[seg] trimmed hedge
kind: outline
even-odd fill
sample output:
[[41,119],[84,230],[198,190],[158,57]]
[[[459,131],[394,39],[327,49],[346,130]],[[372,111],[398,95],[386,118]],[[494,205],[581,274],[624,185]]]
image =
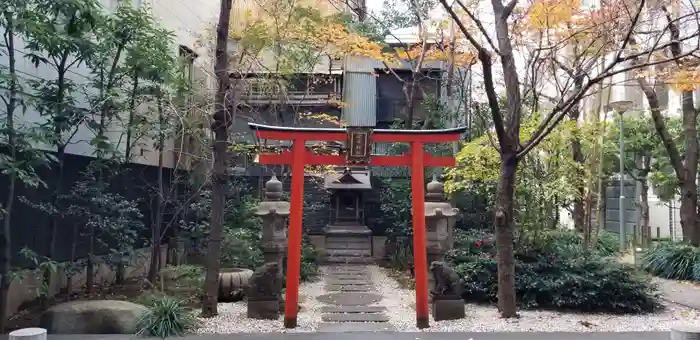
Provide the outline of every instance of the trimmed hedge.
[[[603,251],[592,254],[584,254],[583,249],[572,241],[571,231],[546,232],[535,237],[521,237],[515,248],[516,294],[518,302],[522,308],[562,309],[590,312],[625,313],[641,313],[653,311],[661,307],[654,287],[648,279],[638,274],[633,267],[623,265],[600,255]],[[456,249],[449,254],[448,259],[454,263],[458,272],[465,278],[466,288],[463,297],[467,302],[484,303],[497,303],[497,268],[495,242],[492,234],[483,231],[477,232],[459,233]]]

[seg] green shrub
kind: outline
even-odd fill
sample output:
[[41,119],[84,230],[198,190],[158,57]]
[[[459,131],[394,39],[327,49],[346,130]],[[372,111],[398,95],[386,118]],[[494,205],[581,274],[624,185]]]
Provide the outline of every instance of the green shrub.
[[[600,256],[603,251],[591,254],[585,254],[570,231],[541,232],[538,237],[521,237],[515,247],[516,297],[523,308],[563,309],[591,312],[626,313],[639,313],[652,311],[660,307],[653,285],[645,278],[637,274],[633,268],[612,261]],[[466,289],[463,297],[466,301],[480,303],[496,303],[498,285],[495,241],[492,234],[484,231],[457,234],[456,249],[448,254],[448,259],[456,265],[456,270],[464,277]]]
[[642,268],[651,274],[665,278],[679,280],[687,280],[700,282],[700,248],[688,244],[673,242],[660,242],[649,249],[642,258]]
[[319,255],[317,250],[308,241],[304,240],[302,244],[301,258],[300,275],[300,281],[312,281],[318,277],[319,269]]
[[148,310],[139,319],[137,324],[139,330],[136,335],[142,336],[166,338],[167,337],[182,336],[195,329],[197,325],[197,320],[190,310],[187,309],[184,302],[178,299],[168,296],[153,296],[147,304]]
[[[660,307],[652,286],[643,278],[637,275],[634,269],[600,258],[557,259],[553,257],[534,262],[516,261],[516,294],[519,304],[525,308],[563,309],[590,312],[627,313],[640,313],[653,311]],[[497,264],[495,258],[475,257],[473,261],[460,264],[455,269],[464,276],[466,289],[463,298],[467,301],[481,303],[497,303]]]
[[[544,255],[553,254],[573,256],[574,255],[583,256],[583,234],[572,230],[549,230],[520,236],[515,245],[517,249],[517,253],[524,257],[538,258]],[[483,230],[471,230],[465,231],[455,230],[455,248],[458,251],[452,253],[451,256],[468,256],[477,255],[483,253],[495,253],[495,241],[494,236],[491,232]],[[596,252],[598,256],[610,256],[615,254],[619,248],[616,234],[607,232],[600,231]],[[462,262],[458,260],[455,262]]]

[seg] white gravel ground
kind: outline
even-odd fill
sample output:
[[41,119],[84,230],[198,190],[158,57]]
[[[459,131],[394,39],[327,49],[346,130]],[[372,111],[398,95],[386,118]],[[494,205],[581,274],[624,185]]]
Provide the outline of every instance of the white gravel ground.
[[[672,325],[680,322],[685,323],[700,324],[700,312],[674,305],[668,305],[666,310],[654,314],[630,316],[567,313],[544,311],[519,311],[521,318],[512,320],[501,319],[495,307],[466,304],[467,318],[460,320],[434,322],[431,317],[431,328],[421,331],[438,332],[525,332],[529,331],[550,332],[607,332],[644,331],[668,331]],[[283,327],[283,317],[276,320],[251,320],[246,317],[246,302],[219,303],[219,315],[213,318],[201,320],[200,334],[215,333],[225,334],[230,333],[309,332],[316,331],[321,320],[320,308],[324,305],[317,301],[316,297],[325,293],[323,280],[302,284],[300,288],[300,298],[302,309],[298,315],[299,325],[296,329],[288,330]],[[374,284],[383,298],[379,305],[387,307],[387,314],[390,318],[390,322],[399,332],[420,332],[415,326],[414,291],[401,288],[395,280],[387,275],[385,269],[370,265],[369,270],[373,278]]]
[[[529,331],[550,332],[614,332],[637,331],[668,331],[672,325],[680,322],[694,324],[700,324],[700,312],[674,305],[670,305],[662,312],[647,315],[625,316],[601,314],[589,314],[567,313],[544,311],[519,311],[520,319],[506,320],[500,317],[495,307],[466,304],[466,319],[436,322],[431,319],[431,328],[422,331],[439,332],[490,332],[494,331],[509,332],[525,332]],[[373,267],[372,271],[375,283],[383,296],[382,304],[387,307],[391,323],[399,330],[406,332],[415,332],[419,331],[415,326],[415,319],[414,304],[415,298],[414,291],[401,288],[397,282],[386,274],[385,269]]]
[[283,315],[277,320],[262,320],[248,319],[246,315],[247,307],[246,302],[222,303],[218,304],[218,314],[215,318],[204,319],[200,318],[201,326],[196,333],[202,334],[257,333],[266,333],[277,332],[281,333],[290,332],[315,332],[321,320],[321,316],[320,307],[324,305],[317,301],[314,297],[324,294],[323,281],[320,280],[312,283],[302,283],[300,286],[300,302],[302,308],[298,315],[298,327],[292,330],[283,328]]

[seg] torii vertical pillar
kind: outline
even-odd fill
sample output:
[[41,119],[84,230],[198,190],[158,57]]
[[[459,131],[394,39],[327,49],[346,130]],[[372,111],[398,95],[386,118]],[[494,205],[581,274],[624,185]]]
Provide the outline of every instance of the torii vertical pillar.
[[419,141],[413,141],[411,144],[411,168],[412,210],[414,265],[416,304],[416,324],[419,329],[429,328],[429,309],[428,302],[429,298],[427,273],[428,273],[427,259],[425,218],[424,203],[424,168],[423,143]]
[[288,254],[287,258],[286,287],[284,309],[284,328],[296,328],[297,324],[298,298],[298,294],[300,279],[301,252],[302,234],[303,203],[304,181],[304,171],[306,150],[305,149],[305,139],[301,138],[297,138],[293,140],[291,170],[290,217],[290,221],[288,235]]

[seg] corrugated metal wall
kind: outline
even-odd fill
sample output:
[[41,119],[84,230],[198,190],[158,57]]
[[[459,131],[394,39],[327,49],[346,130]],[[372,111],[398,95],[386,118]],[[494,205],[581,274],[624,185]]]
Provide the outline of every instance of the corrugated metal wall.
[[[616,179],[607,186],[605,214],[606,212],[605,227],[606,230],[618,233],[620,229],[619,216],[619,201],[620,191],[619,180]],[[636,185],[635,181],[627,179],[625,182],[625,229],[626,234],[633,234],[636,227],[639,221],[639,213],[637,209],[637,200]]]
[[374,127],[376,123],[376,112],[377,108],[376,101],[377,95],[376,78],[371,72],[345,72],[344,79],[343,99],[345,104],[342,110],[342,119],[348,126],[359,127]]

